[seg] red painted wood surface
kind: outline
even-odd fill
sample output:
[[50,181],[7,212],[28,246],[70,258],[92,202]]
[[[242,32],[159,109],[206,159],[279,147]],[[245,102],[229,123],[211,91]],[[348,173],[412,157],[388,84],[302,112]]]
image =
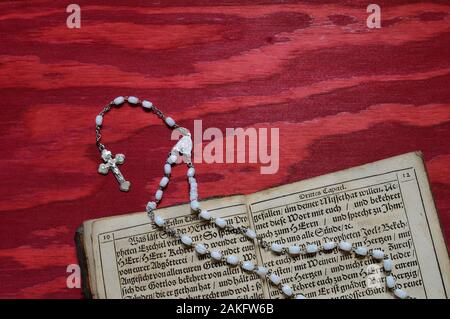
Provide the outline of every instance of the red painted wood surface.
[[[94,117],[104,104],[117,95],[147,97],[182,125],[192,129],[194,119],[203,119],[203,128],[276,127],[280,128],[280,169],[276,175],[259,174],[260,164],[197,164],[201,197],[246,193],[331,172],[414,150],[423,150],[436,202],[447,239],[450,235],[450,60],[450,6],[444,1],[377,1],[382,10],[382,29],[366,28],[366,1],[315,1],[271,3],[267,1],[186,1],[163,1],[156,5],[138,1],[80,1],[82,29],[67,29],[64,1],[0,2],[0,85],[1,107],[0,140],[2,152],[0,159],[0,298],[79,298],[80,290],[66,288],[66,266],[76,262],[73,238],[75,228],[87,219],[141,211],[156,187],[167,152],[173,144],[168,130],[151,116],[129,106],[105,119],[105,143],[115,152],[123,152],[128,156],[123,171],[133,184],[130,194],[120,193],[112,176],[102,177],[96,173],[99,158],[94,143]],[[183,201],[187,190],[183,171],[178,169],[162,204],[169,205]]]

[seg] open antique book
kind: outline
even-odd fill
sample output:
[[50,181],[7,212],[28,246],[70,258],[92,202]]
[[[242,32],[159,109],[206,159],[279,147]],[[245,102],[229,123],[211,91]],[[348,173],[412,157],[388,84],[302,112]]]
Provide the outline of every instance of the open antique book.
[[[394,274],[400,287],[416,298],[448,298],[450,291],[449,259],[420,151],[403,155],[334,173],[269,189],[245,196],[233,196],[202,201],[202,207],[236,225],[250,226],[269,241],[275,240],[284,245],[316,243],[320,245],[329,240],[337,241],[346,240],[356,245],[364,245],[371,249],[383,249],[395,263]],[[177,240],[167,237],[150,223],[146,212],[131,214],[86,221],[76,234],[86,296],[96,298],[279,298],[281,293],[253,274],[246,273],[239,266],[232,268],[197,256],[193,249],[184,248]],[[312,256],[303,255],[299,257],[279,256],[259,248],[243,236],[218,230],[211,224],[194,219],[188,204],[156,210],[176,228],[192,235],[194,242],[204,242],[210,249],[219,248],[225,255],[235,254],[242,260],[252,260],[258,264],[263,264],[274,271],[297,292],[301,292],[308,298],[394,298],[386,289],[383,267],[370,258],[361,259],[337,250]]]

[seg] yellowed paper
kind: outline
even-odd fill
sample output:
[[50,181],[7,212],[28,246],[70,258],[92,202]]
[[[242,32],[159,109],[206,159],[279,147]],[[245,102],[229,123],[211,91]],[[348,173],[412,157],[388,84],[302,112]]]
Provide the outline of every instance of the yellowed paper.
[[[208,209],[214,217],[222,217],[234,225],[251,226],[268,241],[280,243],[285,247],[296,244],[304,248],[309,244],[321,245],[325,242],[345,240],[357,246],[363,245],[370,249],[383,249],[396,265],[392,273],[396,276],[398,286],[416,298],[447,298],[449,290],[449,266],[447,252],[420,153],[410,153],[389,159],[244,196],[236,196],[203,201],[202,207]],[[255,274],[244,273],[239,267],[233,268],[199,257],[192,248],[183,248],[178,240],[169,238],[151,224],[145,212],[85,222],[85,240],[92,242],[86,245],[91,284],[95,298],[279,298],[281,292],[259,279]],[[225,255],[234,254],[242,260],[251,260],[258,264],[263,264],[275,272],[297,292],[311,298],[394,298],[386,289],[383,265],[370,258],[358,258],[337,250],[312,256],[304,255],[295,258],[288,255],[279,256],[264,250],[239,234],[220,231],[210,224],[196,220],[187,204],[157,210],[173,227],[191,235],[194,241],[205,243],[209,249],[219,249]]]

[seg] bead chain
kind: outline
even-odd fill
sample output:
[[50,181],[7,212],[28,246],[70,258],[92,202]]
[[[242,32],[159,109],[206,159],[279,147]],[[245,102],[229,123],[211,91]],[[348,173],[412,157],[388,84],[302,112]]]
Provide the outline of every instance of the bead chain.
[[[213,218],[209,212],[200,208],[198,200],[198,185],[195,177],[195,169],[190,159],[187,163],[187,176],[190,188],[190,209],[196,213],[196,218],[210,223],[219,229],[237,234],[242,234],[254,244],[277,255],[288,255],[292,257],[303,255],[311,256],[323,252],[329,253],[336,250],[359,257],[371,257],[376,260],[383,263],[383,267],[386,274],[385,280],[387,289],[399,299],[412,299],[408,294],[397,286],[395,278],[392,273],[393,262],[381,249],[374,249],[370,251],[364,246],[356,247],[345,240],[338,243],[332,241],[326,242],[320,245],[312,244],[293,245],[289,247],[285,247],[275,242],[270,243],[266,241],[251,228],[228,224],[226,220],[219,217]],[[267,281],[273,286],[278,289],[288,298],[305,299],[304,295],[300,293],[295,294],[292,288],[286,284],[282,284],[282,279],[270,269],[255,264],[251,261],[243,261],[234,255],[224,256],[220,250],[208,250],[203,243],[195,243],[191,237],[169,226],[161,216],[155,215],[154,211],[162,200],[163,192],[170,180],[172,166],[176,164],[179,155],[172,150],[169,154],[164,167],[164,175],[160,181],[158,189],[155,194],[155,200],[147,203],[146,210],[151,221],[160,229],[167,234],[179,240],[186,247],[194,247],[195,252],[200,256],[210,258],[213,262],[226,264],[231,267],[240,266],[246,273],[255,273],[262,279]],[[141,100],[133,96],[119,96],[109,103],[96,117],[96,144],[101,154],[105,147],[101,142],[101,130],[104,115],[110,111],[114,106],[120,106],[126,101],[132,105],[140,104],[143,108],[152,112],[162,120],[172,129],[178,129],[185,135],[187,130],[178,126],[172,118],[168,117],[149,101]]]

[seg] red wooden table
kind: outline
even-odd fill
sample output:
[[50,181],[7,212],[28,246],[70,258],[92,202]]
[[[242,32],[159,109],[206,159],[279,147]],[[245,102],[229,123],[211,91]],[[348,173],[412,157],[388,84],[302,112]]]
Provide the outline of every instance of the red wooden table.
[[[380,1],[382,23],[380,29],[369,29],[366,24],[366,1],[315,1],[272,3],[268,1],[179,1],[145,5],[140,1],[81,1],[81,29],[69,29],[66,25],[66,2],[42,1],[1,2],[0,7],[0,83],[1,109],[0,140],[2,147],[0,162],[0,297],[9,298],[79,298],[80,290],[66,288],[66,266],[77,263],[73,239],[75,229],[86,219],[142,211],[159,180],[167,152],[173,144],[168,130],[151,116],[128,106],[106,118],[104,142],[115,152],[123,152],[128,156],[122,172],[134,183],[129,194],[120,193],[113,177],[98,177],[99,156],[94,144],[94,118],[103,105],[117,95],[135,95],[148,98],[184,126],[192,130],[194,119],[203,119],[203,128],[271,127],[280,129],[280,167],[277,174],[260,175],[260,164],[197,164],[201,197],[246,193],[331,172],[414,150],[423,150],[436,202],[446,236],[450,238],[450,59],[450,6],[444,1]],[[185,200],[187,190],[182,170],[177,170],[163,203],[168,206]]]

